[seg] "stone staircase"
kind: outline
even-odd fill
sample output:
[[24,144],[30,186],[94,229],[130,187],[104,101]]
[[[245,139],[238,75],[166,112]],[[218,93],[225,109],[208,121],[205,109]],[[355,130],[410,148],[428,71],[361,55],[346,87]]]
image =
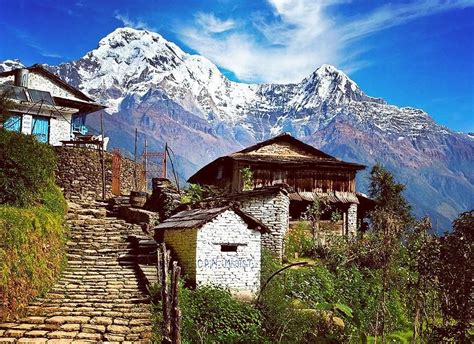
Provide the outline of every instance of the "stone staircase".
[[144,282],[137,272],[137,264],[130,237],[143,235],[140,226],[129,224],[111,215],[105,208],[106,204],[97,202],[92,202],[85,204],[70,204],[67,220],[70,227],[70,239],[68,243],[68,264],[55,286],[43,297],[37,299],[29,305],[24,319],[14,322],[0,324],[0,343],[151,343],[151,317],[149,299],[144,286]]

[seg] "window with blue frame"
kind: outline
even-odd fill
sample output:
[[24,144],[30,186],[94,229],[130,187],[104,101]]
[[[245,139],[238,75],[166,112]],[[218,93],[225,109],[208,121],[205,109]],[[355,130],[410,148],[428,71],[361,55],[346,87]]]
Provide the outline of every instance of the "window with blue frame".
[[36,137],[39,142],[48,143],[49,141],[49,118],[40,116],[33,116],[32,129],[32,134],[36,136]]
[[19,115],[10,115],[3,124],[3,128],[9,131],[20,132],[21,130],[21,116]]
[[76,133],[79,133],[83,135],[87,134],[88,130],[86,126],[85,125],[85,120],[86,116],[81,114],[77,115],[73,115],[72,120],[72,131]]

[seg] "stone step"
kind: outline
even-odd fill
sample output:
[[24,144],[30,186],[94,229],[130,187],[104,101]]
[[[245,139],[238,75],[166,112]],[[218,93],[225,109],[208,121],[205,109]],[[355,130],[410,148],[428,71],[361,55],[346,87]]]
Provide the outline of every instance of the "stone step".
[[153,253],[151,242],[147,245],[147,239],[139,225],[132,225],[113,216],[113,212],[106,210],[106,203],[98,202],[76,204],[70,202],[67,222],[70,228],[70,237],[67,243],[68,251],[68,264],[57,282],[46,295],[31,302],[27,310],[27,317],[12,323],[0,324],[0,342],[25,343],[65,343],[130,342],[151,343],[151,314],[149,297],[146,293],[141,274],[137,269],[136,261],[146,259],[146,254],[137,255],[137,242],[143,241],[143,249]]

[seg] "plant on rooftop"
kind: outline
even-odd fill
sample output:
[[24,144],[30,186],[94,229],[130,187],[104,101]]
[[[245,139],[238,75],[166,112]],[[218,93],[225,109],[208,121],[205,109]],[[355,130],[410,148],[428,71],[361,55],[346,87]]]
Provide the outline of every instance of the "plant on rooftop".
[[240,170],[240,171],[242,179],[242,190],[244,191],[248,191],[253,189],[254,187],[254,182],[253,171],[249,168],[251,167],[246,167]]

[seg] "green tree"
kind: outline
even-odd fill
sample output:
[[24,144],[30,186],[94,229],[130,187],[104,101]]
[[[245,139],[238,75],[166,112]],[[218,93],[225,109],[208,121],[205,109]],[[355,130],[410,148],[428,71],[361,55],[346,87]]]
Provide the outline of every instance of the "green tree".
[[405,189],[405,185],[396,181],[392,173],[378,163],[372,169],[370,173],[369,195],[376,203],[375,209],[369,214],[375,231],[396,231],[395,234],[399,234],[413,226],[415,220],[411,212],[411,206],[405,198],[403,192]]
[[8,119],[9,115],[9,111],[13,106],[14,105],[10,97],[10,92],[7,90],[0,90],[0,124],[2,124]]
[[474,255],[474,210],[463,213],[453,222],[453,232],[440,238],[440,248],[437,275],[439,282],[439,296],[441,304],[441,309],[443,317],[443,326],[434,329],[435,339],[443,342],[456,341],[459,343],[472,343],[471,327],[471,322],[474,317],[473,297]]
[[[390,290],[396,282],[397,270],[397,265],[396,263],[397,255],[400,251],[402,236],[414,225],[414,218],[411,212],[411,206],[402,194],[405,189],[405,185],[397,182],[392,174],[380,164],[376,164],[371,170],[370,175],[369,193],[376,203],[375,209],[369,213],[373,229],[378,238],[381,243],[382,252],[379,253],[385,256],[386,260],[382,268],[382,289],[380,297],[379,310],[376,317],[376,335],[381,334],[383,343],[385,340],[386,320],[389,316],[388,311],[388,302],[387,298]],[[374,341],[377,342],[377,336]]]
[[[437,294],[438,285],[436,275],[439,252],[439,242],[435,236],[430,234],[431,228],[431,221],[426,217],[419,221],[412,231],[406,236],[406,261],[408,269],[411,273],[408,284],[408,288],[413,291],[410,295],[411,299],[410,301],[413,323],[413,341],[416,342],[424,337],[425,330],[432,327],[433,323],[436,319],[435,299]],[[434,314],[435,316],[429,316]]]

